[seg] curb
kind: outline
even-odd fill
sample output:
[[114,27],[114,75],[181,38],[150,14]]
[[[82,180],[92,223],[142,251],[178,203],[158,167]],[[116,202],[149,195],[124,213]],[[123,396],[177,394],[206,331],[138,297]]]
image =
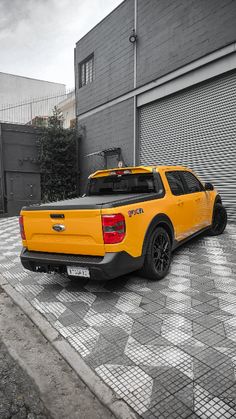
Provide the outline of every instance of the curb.
[[104,405],[108,408],[117,419],[137,419],[138,417],[130,407],[122,400],[117,397],[113,390],[109,388],[95,372],[87,365],[83,359],[57,331],[53,327],[31,304],[4,279],[0,273],[0,285],[6,293],[37,327],[44,336],[61,356],[71,367],[80,378],[88,387],[91,391],[100,401]]

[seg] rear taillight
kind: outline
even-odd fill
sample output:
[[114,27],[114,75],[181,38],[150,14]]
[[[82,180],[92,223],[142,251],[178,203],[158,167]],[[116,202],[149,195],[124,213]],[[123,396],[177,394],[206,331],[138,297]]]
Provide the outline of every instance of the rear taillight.
[[24,221],[23,216],[20,216],[19,219],[19,223],[21,236],[22,240],[26,240],[25,232],[24,227]]
[[124,239],[125,235],[125,219],[123,215],[121,214],[114,214],[112,215],[102,215],[103,236],[105,245],[106,244],[112,244],[119,243]]

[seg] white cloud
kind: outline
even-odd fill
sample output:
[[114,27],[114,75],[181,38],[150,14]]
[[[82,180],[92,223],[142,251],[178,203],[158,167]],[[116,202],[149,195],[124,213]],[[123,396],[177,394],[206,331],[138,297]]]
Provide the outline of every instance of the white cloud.
[[10,0],[0,0],[0,71],[15,74],[58,82],[67,84],[67,87],[73,87],[74,81],[74,51],[75,43],[112,10],[121,3],[121,0]]

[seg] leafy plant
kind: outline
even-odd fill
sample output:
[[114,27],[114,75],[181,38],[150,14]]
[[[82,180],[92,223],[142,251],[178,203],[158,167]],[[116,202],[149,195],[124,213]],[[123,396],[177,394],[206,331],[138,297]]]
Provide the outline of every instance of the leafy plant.
[[79,138],[75,129],[67,129],[63,128],[63,116],[59,108],[54,107],[52,116],[48,120],[48,127],[41,129],[41,130],[38,136],[39,160],[41,172],[41,196],[42,202],[50,202],[77,197],[79,192],[78,189],[78,146]]

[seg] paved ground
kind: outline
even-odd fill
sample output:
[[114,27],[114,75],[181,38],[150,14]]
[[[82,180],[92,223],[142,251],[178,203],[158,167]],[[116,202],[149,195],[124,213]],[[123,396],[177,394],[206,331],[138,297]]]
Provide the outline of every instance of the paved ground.
[[39,311],[43,314],[80,354],[96,373],[143,418],[236,418],[236,385],[235,381],[236,351],[236,226],[230,225],[221,237],[202,237],[180,248],[174,255],[171,271],[165,279],[158,282],[151,282],[134,275],[119,278],[107,283],[89,283],[83,286],[77,281],[70,281],[62,276],[31,273],[22,269],[19,260],[20,240],[18,232],[17,218],[0,219],[0,266],[2,275]]
[[0,339],[0,419],[49,419],[49,415],[47,413],[39,396],[38,391],[33,382],[28,375],[9,354],[7,349]]

